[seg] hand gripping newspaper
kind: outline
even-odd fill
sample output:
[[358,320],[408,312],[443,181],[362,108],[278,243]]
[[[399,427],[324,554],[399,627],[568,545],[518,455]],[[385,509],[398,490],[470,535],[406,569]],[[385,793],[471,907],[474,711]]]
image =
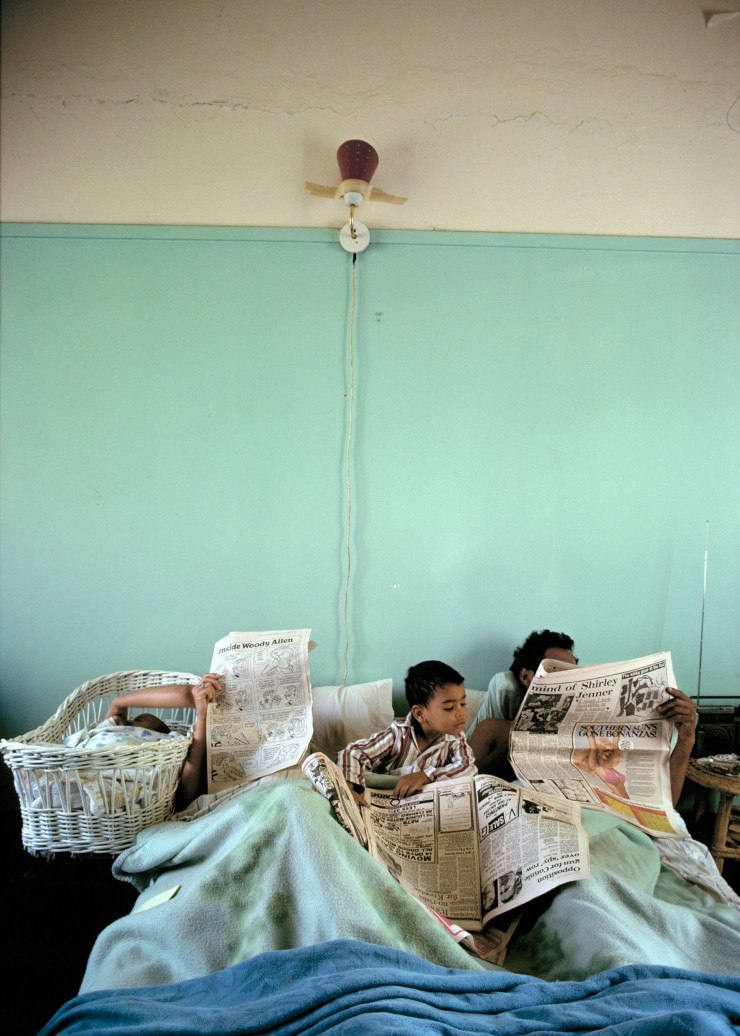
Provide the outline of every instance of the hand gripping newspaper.
[[653,836],[682,837],[674,825],[669,766],[673,723],[663,719],[656,708],[670,697],[665,688],[676,687],[670,651],[628,661],[604,665],[578,666],[549,659],[543,660],[532,680],[515,719],[509,741],[509,759],[516,774],[526,787],[566,801],[576,802],[613,814]]
[[311,693],[308,654],[315,644],[309,641],[310,629],[249,633],[231,633],[215,644],[210,670],[221,675],[221,689],[207,713],[207,747],[208,793],[212,794],[300,764],[313,734]]
[[[358,807],[340,769],[327,756],[316,752],[304,761],[303,772],[332,805],[341,824],[430,912],[465,933],[489,932],[489,922],[561,884],[589,877],[588,839],[580,821],[580,807],[575,803],[554,799],[518,788],[496,777],[483,775],[433,782],[407,798],[396,799],[392,788],[365,787],[366,806]],[[394,783],[393,777],[365,776],[385,784]],[[467,944],[481,956],[497,960],[489,954]]]

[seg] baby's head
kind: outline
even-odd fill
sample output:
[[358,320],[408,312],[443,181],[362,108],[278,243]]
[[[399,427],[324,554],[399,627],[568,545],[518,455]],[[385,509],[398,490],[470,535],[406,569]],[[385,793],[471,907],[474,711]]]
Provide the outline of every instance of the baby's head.
[[405,680],[405,693],[413,717],[427,733],[460,735],[467,724],[464,678],[450,666],[442,662],[434,660],[419,663],[408,670]]
[[170,728],[162,719],[153,714],[147,713],[143,713],[130,720],[129,725],[140,727],[153,731],[165,734],[170,733]]

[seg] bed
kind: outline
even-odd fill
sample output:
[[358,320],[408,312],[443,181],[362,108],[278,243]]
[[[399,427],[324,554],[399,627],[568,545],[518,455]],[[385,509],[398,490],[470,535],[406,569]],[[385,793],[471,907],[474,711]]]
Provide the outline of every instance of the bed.
[[[740,903],[715,869],[706,849],[687,837],[667,848],[630,826],[590,809],[583,812],[591,846],[591,879],[564,886],[527,907],[502,966],[489,964],[460,947],[335,821],[328,803],[299,775],[281,775],[219,799],[198,801],[184,814],[139,833],[135,844],[115,858],[114,874],[136,886],[140,895],[131,913],[101,931],[91,954],[79,996],[62,1007],[39,1035],[101,1034],[360,1033],[369,1036],[412,1033],[685,1033],[712,1034],[740,1032]],[[353,687],[314,689],[314,748],[333,754],[349,740],[381,728],[392,714],[390,680]]]

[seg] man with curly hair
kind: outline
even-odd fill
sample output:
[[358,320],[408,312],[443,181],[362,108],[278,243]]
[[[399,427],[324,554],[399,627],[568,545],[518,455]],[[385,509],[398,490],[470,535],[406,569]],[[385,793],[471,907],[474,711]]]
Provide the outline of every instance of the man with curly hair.
[[546,657],[572,664],[579,662],[573,653],[574,641],[567,634],[546,629],[532,632],[514,652],[510,670],[496,674],[492,679],[480,708],[466,734],[479,771],[511,779],[514,775],[507,761],[509,733],[519,707],[541,661]]

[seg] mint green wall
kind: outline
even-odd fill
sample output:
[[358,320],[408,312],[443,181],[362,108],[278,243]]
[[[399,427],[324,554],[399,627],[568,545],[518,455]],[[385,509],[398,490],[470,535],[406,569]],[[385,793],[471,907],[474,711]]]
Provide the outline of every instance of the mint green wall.
[[[391,676],[400,690],[406,666],[428,656],[445,658],[481,689],[529,629],[549,625],[573,633],[582,662],[610,661],[670,648],[680,687],[696,692],[706,523],[710,523],[702,693],[740,695],[740,674],[734,660],[739,600],[740,247],[735,242],[436,233],[377,232],[355,265],[356,287],[349,682]],[[319,647],[311,657],[313,683],[342,682],[346,496],[344,471],[352,262],[334,232],[203,228],[7,226],[2,239],[2,733],[17,734],[43,721],[76,685],[93,676],[125,668],[207,669],[214,641],[231,631],[310,626]]]

